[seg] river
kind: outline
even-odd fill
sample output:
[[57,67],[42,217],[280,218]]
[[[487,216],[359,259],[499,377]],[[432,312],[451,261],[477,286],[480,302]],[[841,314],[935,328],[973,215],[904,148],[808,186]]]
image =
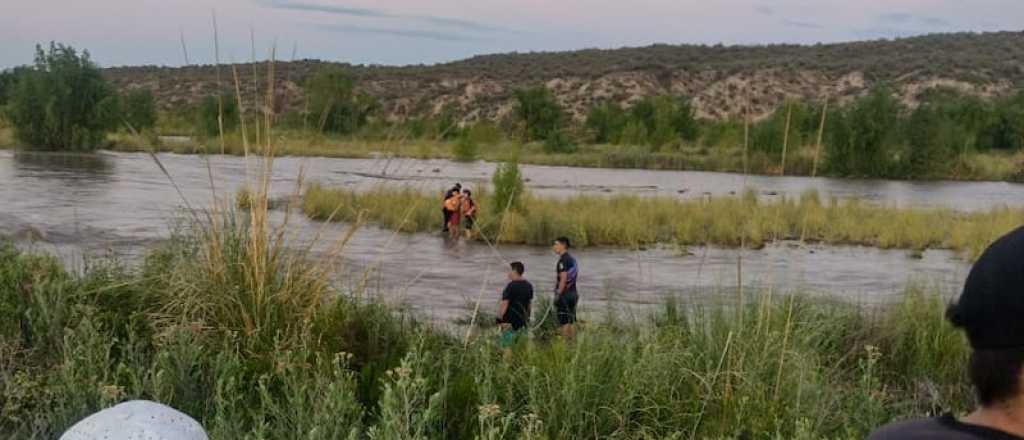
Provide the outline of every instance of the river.
[[[156,156],[172,178],[173,186],[150,155],[142,153],[59,154],[0,151],[0,235],[13,237],[19,246],[55,253],[75,268],[95,257],[112,256],[133,262],[154,242],[167,237],[186,202],[192,208],[208,207],[213,195],[230,196],[243,184],[247,171],[259,166],[258,160],[238,157],[160,154]],[[875,304],[889,300],[909,282],[927,283],[952,296],[959,288],[969,266],[948,251],[926,251],[922,258],[909,258],[907,251],[778,243],[761,250],[703,248],[642,250],[591,248],[574,251],[581,267],[582,311],[596,315],[611,310],[641,311],[671,295],[691,301],[734,300],[740,278],[747,292],[758,288],[837,296],[858,303]],[[479,243],[448,243],[437,234],[399,234],[364,226],[345,250],[338,282],[443,321],[463,316],[483,293],[484,307],[492,308],[502,283],[503,260],[521,259],[527,266],[527,275],[543,293],[552,289],[555,257],[545,248],[503,245],[496,250]],[[914,182],[788,177],[747,176],[719,173],[567,168],[523,165],[522,172],[532,193],[560,197],[583,193],[655,195],[684,198],[727,195],[751,186],[769,198],[817,189],[824,197],[857,198],[898,206],[945,206],[967,211],[1024,202],[1024,185],[995,182]],[[298,158],[285,156],[274,161],[274,197],[294,194],[300,169],[307,180],[364,190],[377,185],[405,185],[438,192],[456,180],[470,187],[486,184],[495,165],[482,162],[465,164],[439,160]],[[290,224],[304,238],[324,226],[294,214]],[[341,235],[347,225],[326,225],[327,237]],[[284,213],[276,211],[273,218],[280,220]]]

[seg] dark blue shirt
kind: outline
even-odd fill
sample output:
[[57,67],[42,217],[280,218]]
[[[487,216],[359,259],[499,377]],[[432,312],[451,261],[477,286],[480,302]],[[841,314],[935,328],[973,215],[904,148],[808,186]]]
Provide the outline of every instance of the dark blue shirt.
[[578,266],[575,258],[567,252],[560,257],[556,267],[556,289],[557,287],[562,273],[567,273],[565,293],[576,292],[576,286],[578,274]]

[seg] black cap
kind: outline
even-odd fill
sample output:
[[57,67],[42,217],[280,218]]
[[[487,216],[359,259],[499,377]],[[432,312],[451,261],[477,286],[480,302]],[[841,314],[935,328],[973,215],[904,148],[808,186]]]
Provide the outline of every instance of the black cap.
[[966,281],[964,289],[956,304],[952,305],[947,312],[947,317],[955,326],[965,330],[972,347],[977,350],[996,350],[1024,348],[1024,226],[998,239],[985,251],[973,266]]

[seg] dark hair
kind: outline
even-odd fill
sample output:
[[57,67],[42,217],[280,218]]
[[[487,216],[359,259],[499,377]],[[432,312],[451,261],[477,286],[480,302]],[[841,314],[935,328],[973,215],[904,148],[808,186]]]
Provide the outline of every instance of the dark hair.
[[455,188],[461,189],[462,187],[461,183],[457,183],[454,185],[454,189]]
[[563,244],[566,248],[570,248],[571,247],[571,243],[569,238],[564,236],[562,236],[555,239],[555,242]]
[[1024,348],[1016,349],[994,350],[974,350],[971,355],[969,369],[969,375],[979,401],[982,406],[989,407],[1015,398],[1021,391],[1021,373],[1024,366]]
[[525,265],[521,262],[517,261],[510,264],[511,269],[520,275],[523,275],[525,272]]
[[470,196],[472,195],[471,191],[468,189],[463,190],[463,192],[465,195]]

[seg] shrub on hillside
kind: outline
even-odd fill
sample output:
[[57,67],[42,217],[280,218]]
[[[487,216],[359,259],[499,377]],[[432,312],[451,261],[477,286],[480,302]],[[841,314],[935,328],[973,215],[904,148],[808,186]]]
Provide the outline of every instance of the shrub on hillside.
[[317,127],[323,131],[337,133],[348,134],[354,132],[367,124],[369,117],[379,107],[379,103],[372,97],[363,93],[357,93],[354,89],[354,82],[345,70],[335,67],[328,67],[321,70],[307,80],[305,87],[305,95],[308,101],[308,107]]
[[545,87],[536,87],[531,89],[517,90],[515,94],[517,104],[515,108],[515,113],[519,122],[523,124],[526,140],[546,140],[560,128],[564,121],[565,116],[561,107],[550,90]]

